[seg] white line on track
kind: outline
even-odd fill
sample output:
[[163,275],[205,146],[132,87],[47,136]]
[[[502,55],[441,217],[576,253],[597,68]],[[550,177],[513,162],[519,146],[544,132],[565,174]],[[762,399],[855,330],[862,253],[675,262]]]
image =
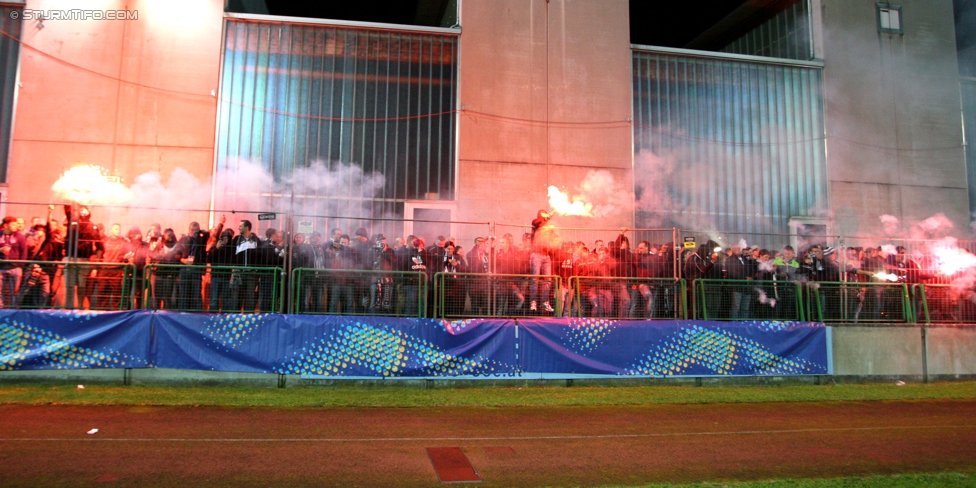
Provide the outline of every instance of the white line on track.
[[960,425],[896,426],[798,429],[697,432],[626,434],[584,435],[487,437],[430,437],[346,438],[284,438],[280,439],[270,438],[108,438],[90,437],[68,438],[0,438],[0,442],[159,442],[166,443],[189,442],[230,443],[271,443],[288,442],[301,443],[396,442],[475,441],[523,441],[548,440],[622,439],[703,436],[766,435],[809,433],[876,431],[938,429],[965,429],[976,428],[976,424]]

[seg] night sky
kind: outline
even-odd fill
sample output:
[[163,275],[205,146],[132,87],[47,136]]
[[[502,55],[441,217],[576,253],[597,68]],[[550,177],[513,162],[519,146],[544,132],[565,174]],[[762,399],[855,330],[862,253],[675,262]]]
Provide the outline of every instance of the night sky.
[[[683,48],[688,42],[733,11],[745,0],[697,0],[693,2],[665,2],[658,0],[630,0],[631,43]],[[447,2],[442,0],[361,0],[354,2],[298,2],[283,0],[266,0],[268,13],[274,15],[418,25],[417,16],[418,8],[422,2],[434,3],[434,8],[447,8]],[[228,10],[243,11],[240,0],[231,0]]]

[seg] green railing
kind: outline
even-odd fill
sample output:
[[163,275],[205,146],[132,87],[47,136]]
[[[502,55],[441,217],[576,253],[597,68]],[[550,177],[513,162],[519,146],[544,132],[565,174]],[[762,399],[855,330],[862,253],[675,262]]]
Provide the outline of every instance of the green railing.
[[3,308],[14,309],[67,309],[113,311],[133,309],[134,267],[130,264],[81,261],[62,261],[52,262],[0,260],[0,275],[3,281]]
[[972,291],[947,284],[914,284],[912,288],[912,304],[916,319],[920,322],[927,324],[939,324],[954,323],[967,324],[976,323],[976,296]]
[[[434,307],[433,316],[437,318],[562,316],[563,284],[561,277],[552,275],[485,274],[469,273],[451,273],[441,272],[434,275]],[[531,292],[533,284],[536,288],[536,310],[531,309]],[[551,312],[545,309],[546,303],[552,308]]]
[[291,273],[291,296],[289,312],[299,314],[371,315],[421,318],[426,316],[427,278],[425,273],[417,271],[403,272],[399,271],[341,270],[298,268]]
[[699,279],[693,283],[696,307],[699,317],[705,320],[780,320],[801,321],[805,319],[800,283],[789,281]]
[[687,289],[685,280],[669,278],[630,278],[574,276],[569,279],[569,286],[572,291],[572,300],[562,304],[564,308],[569,309],[569,315],[582,318],[609,317],[637,319],[687,319]]
[[152,264],[145,267],[143,308],[158,310],[169,310],[193,312],[238,312],[251,313],[255,312],[272,313],[281,312],[282,268],[272,267],[195,266],[187,265],[166,265]]
[[907,284],[902,283],[819,282],[810,287],[810,308],[816,312],[812,319],[827,323],[914,323],[915,319],[912,310],[912,306]]

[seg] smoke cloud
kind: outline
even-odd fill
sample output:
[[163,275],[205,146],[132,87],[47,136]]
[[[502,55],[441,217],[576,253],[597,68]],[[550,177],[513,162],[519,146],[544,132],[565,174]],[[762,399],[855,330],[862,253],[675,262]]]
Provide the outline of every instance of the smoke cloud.
[[[354,219],[374,217],[371,200],[385,187],[385,177],[377,172],[364,174],[360,167],[344,163],[313,161],[309,167],[296,169],[289,175],[277,178],[259,162],[233,159],[216,177],[216,185],[210,178],[200,179],[182,168],[176,168],[166,178],[158,172],[149,172],[136,176],[130,186],[105,180],[103,169],[92,166],[79,166],[70,170],[51,187],[60,199],[95,206],[92,220],[106,224],[119,223],[125,226],[139,226],[144,232],[150,223],[160,223],[164,228],[171,227],[180,232],[194,219],[205,226],[209,220],[212,193],[214,197],[215,220],[226,213],[230,224],[235,220],[248,219],[255,223],[257,212],[294,213],[311,217],[324,216],[340,216]],[[352,225],[347,222],[336,221],[331,226]],[[280,221],[268,225],[283,225]]]

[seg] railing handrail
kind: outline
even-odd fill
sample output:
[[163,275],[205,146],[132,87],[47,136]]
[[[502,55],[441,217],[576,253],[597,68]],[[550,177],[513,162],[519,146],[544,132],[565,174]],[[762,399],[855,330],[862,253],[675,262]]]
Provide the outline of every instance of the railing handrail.
[[150,263],[145,266],[146,268],[161,269],[179,269],[194,268],[203,269],[226,270],[243,271],[248,270],[263,271],[276,270],[281,271],[284,269],[280,266],[262,266],[248,265],[232,266],[222,265],[210,266],[212,265],[166,264]]

